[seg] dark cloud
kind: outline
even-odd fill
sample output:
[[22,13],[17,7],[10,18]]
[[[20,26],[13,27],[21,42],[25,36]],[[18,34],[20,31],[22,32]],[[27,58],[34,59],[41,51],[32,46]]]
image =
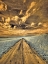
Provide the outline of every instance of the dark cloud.
[[40,21],[40,17],[37,15],[33,15],[29,17],[26,22],[28,24],[32,24],[30,23],[34,22],[36,23]]
[[[39,22],[39,21],[48,21],[48,0],[26,0],[26,2],[25,3],[23,3],[23,0],[1,0],[8,5],[8,10],[7,10],[8,11],[7,14],[11,14],[11,15],[18,15],[21,9],[24,10],[26,12],[26,11],[28,8],[30,6],[31,2],[36,1],[36,6],[34,6],[34,8],[38,9],[36,12],[37,12],[30,16],[30,17],[26,20],[32,22],[33,20],[34,22]],[[31,9],[30,13],[33,10]],[[9,10],[9,11],[8,10]],[[23,13],[24,13],[24,12]],[[6,14],[6,13],[5,14]]]
[[[46,0],[47,1],[43,0],[41,0],[39,3],[39,0],[38,0],[36,5],[37,6],[33,7],[39,9],[35,12],[37,13],[35,13],[28,18],[26,22],[26,23],[37,22],[45,22],[43,21],[48,22],[48,1]],[[32,11],[32,10],[31,9],[31,11]]]

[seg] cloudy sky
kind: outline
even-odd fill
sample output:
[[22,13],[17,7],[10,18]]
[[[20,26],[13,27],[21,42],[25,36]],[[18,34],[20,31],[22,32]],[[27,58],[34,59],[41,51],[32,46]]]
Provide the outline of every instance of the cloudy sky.
[[[10,24],[12,24],[20,27],[20,26],[24,28],[28,27],[27,28],[32,26],[33,27],[33,24],[35,28],[37,26],[42,24],[45,24],[43,25],[44,27],[48,27],[48,0],[0,0],[0,18],[1,18],[0,20],[0,26],[2,26],[0,27],[1,31],[3,29],[4,26],[6,28],[10,27]],[[5,20],[3,18],[1,18],[2,16],[5,17]],[[3,21],[1,21],[1,19],[4,20],[4,22]],[[34,25],[34,23],[36,23],[36,26]],[[1,4],[1,3],[3,3]],[[7,26],[9,26],[7,27]],[[2,29],[1,28],[2,27]],[[3,5],[2,4],[3,4]],[[42,26],[41,26],[42,27]],[[13,30],[13,29],[12,29]],[[48,30],[47,31],[48,31]]]
[[[32,14],[28,17],[32,16],[31,17],[35,22],[35,20],[38,21],[48,21],[48,0],[2,0],[6,5],[7,3],[8,8],[6,12],[4,12],[5,14],[9,13],[13,15],[19,15],[20,10],[24,10],[23,11],[24,14],[28,13]],[[8,11],[9,11],[9,12],[8,13]]]

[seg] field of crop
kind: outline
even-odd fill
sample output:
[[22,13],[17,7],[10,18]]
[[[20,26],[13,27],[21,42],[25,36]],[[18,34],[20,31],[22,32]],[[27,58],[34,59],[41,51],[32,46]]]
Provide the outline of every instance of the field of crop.
[[38,54],[42,56],[44,60],[45,59],[48,60],[48,34],[41,34],[43,35],[30,36],[18,37],[14,37],[10,38],[12,37],[8,38],[0,38],[0,58],[1,56],[1,55],[5,53],[14,45],[16,45],[14,44],[22,38],[24,38],[31,47],[32,48],[34,48]]

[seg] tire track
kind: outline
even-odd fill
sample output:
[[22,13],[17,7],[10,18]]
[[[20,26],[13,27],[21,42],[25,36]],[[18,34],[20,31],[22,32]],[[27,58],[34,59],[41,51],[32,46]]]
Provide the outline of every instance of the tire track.
[[39,56],[37,54],[35,51],[36,50],[31,49],[31,48],[27,43],[25,39],[22,39],[16,43],[7,53],[3,55],[2,59],[0,59],[0,64],[46,64],[46,62]]
[[16,45],[11,48],[13,49],[10,49],[7,53],[3,55],[2,59],[0,59],[0,64],[6,64],[6,63],[10,57],[14,54],[15,50],[17,50],[22,40],[19,41],[19,42],[15,44]]

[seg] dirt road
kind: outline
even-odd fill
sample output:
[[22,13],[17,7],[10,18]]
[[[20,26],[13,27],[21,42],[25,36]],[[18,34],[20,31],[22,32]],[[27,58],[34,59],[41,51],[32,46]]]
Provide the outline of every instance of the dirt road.
[[11,48],[8,52],[4,54],[0,60],[0,64],[46,64],[46,62],[39,56],[38,55],[35,51],[36,50],[31,49],[31,48],[24,39],[22,39],[18,42],[12,47]]

